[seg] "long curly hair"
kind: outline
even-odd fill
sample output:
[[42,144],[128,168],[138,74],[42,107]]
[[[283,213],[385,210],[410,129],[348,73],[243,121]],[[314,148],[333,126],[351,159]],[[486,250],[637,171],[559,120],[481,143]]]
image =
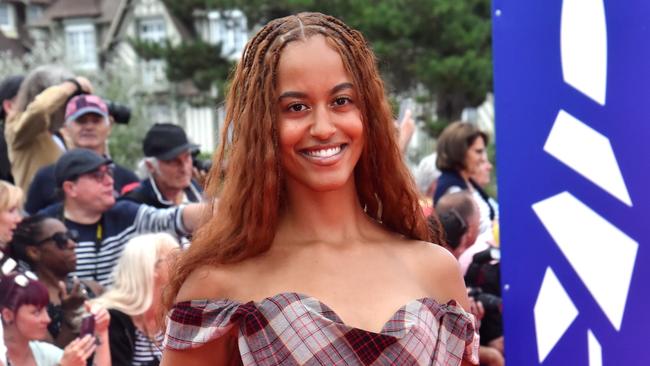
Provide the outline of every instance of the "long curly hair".
[[277,114],[277,70],[282,51],[289,42],[305,40],[314,35],[323,35],[331,46],[339,53],[357,91],[366,142],[354,172],[358,199],[367,214],[391,231],[401,234],[406,238],[438,242],[439,232],[431,232],[421,210],[413,181],[398,149],[392,115],[373,52],[362,35],[336,18],[318,13],[301,13],[273,20],[261,29],[247,44],[241,60],[235,69],[226,101],[226,115],[219,148],[215,153],[213,166],[218,167],[228,161],[223,177],[218,169],[212,169],[207,181],[206,194],[208,199],[219,198],[218,207],[205,214],[202,224],[195,234],[191,247],[184,253],[176,264],[165,299],[167,306],[171,305],[183,282],[192,271],[202,265],[216,265],[241,261],[267,251],[275,236],[280,214],[286,202],[278,139]]

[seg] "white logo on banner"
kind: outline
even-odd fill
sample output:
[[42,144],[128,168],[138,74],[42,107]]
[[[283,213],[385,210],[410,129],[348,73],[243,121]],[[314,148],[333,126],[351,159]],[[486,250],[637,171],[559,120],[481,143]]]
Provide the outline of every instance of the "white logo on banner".
[[[603,311],[616,330],[620,330],[639,244],[569,192],[563,192],[532,205],[533,210]],[[607,60],[607,34],[603,0],[564,0],[562,5],[561,34],[561,62],[564,81],[602,106],[606,104]],[[633,205],[611,144],[608,138],[564,110],[560,109],[544,147],[545,151],[629,207]],[[539,362],[543,362],[570,326],[579,312],[550,266],[546,272],[535,304],[534,312]],[[587,335],[589,366],[602,366],[602,348],[592,331],[588,330]]]

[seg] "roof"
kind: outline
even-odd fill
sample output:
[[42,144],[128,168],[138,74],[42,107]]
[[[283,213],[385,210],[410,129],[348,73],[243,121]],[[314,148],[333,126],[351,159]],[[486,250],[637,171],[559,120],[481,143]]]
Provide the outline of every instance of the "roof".
[[96,23],[110,23],[116,15],[120,2],[113,0],[49,0],[54,1],[52,5],[48,7],[44,13],[42,18],[30,25],[38,27],[45,27],[49,26],[54,22],[62,19],[71,18],[95,18]]
[[20,39],[8,38],[0,30],[0,52],[8,51],[15,57],[19,57],[23,55],[27,52],[27,48],[23,45]]
[[30,3],[28,4],[43,5],[47,5],[51,4],[51,3],[56,0],[30,0],[27,2],[24,0],[5,0],[4,2],[12,3],[17,4],[25,4]]

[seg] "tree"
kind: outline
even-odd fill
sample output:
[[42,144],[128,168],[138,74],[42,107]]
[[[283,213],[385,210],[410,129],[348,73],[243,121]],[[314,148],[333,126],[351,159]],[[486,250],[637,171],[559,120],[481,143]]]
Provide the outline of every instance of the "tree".
[[492,86],[490,1],[486,0],[388,0],[366,1],[332,0],[190,0],[182,1],[164,0],[171,11],[181,20],[191,25],[194,9],[207,9],[224,10],[238,8],[247,15],[249,27],[254,27],[267,22],[271,19],[303,11],[318,11],[338,17],[351,26],[360,30],[371,44],[379,60],[379,66],[390,93],[396,95],[410,94],[418,87],[423,87],[427,94],[419,97],[435,101],[438,126],[459,119],[463,108],[480,104]]

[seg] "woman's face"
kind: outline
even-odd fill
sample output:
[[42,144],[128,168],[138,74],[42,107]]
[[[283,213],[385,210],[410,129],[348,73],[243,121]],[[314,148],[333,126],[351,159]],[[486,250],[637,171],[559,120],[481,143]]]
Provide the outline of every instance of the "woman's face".
[[17,206],[11,207],[6,210],[0,211],[0,243],[6,243],[10,242],[13,237],[13,233],[15,229],[18,224],[22,220],[22,216],[19,208]]
[[329,191],[338,189],[347,184],[354,184],[353,172],[362,151],[364,142],[362,117],[358,104],[356,88],[345,69],[341,58],[337,51],[328,45],[324,36],[316,35],[304,41],[296,41],[287,45],[281,55],[278,67],[278,98],[279,134],[282,166],[284,170],[289,192],[301,187],[316,191]]
[[158,249],[157,258],[155,265],[154,274],[156,285],[159,289],[167,285],[169,281],[169,273],[171,269],[171,265],[177,257],[179,253],[179,248],[176,246],[164,246]]
[[37,258],[37,265],[51,270],[55,273],[61,275],[66,275],[76,269],[76,255],[74,250],[77,243],[70,239],[57,243],[55,236],[64,237],[68,230],[62,222],[56,219],[51,218],[44,220],[41,224],[41,236],[34,241],[37,242],[48,239],[37,247],[39,254]]
[[490,174],[493,167],[491,163],[487,159],[483,162],[482,162],[477,170],[472,176],[472,177],[476,183],[483,187],[487,186],[490,182],[491,178]]
[[15,317],[14,321],[17,329],[24,337],[30,340],[41,340],[45,338],[48,332],[47,327],[50,322],[50,318],[48,315],[46,307],[40,307],[33,305],[21,305],[15,313]]
[[465,166],[464,171],[467,176],[471,176],[479,172],[482,164],[487,160],[487,156],[485,144],[483,138],[479,136],[474,141],[470,146],[467,151],[465,155]]

